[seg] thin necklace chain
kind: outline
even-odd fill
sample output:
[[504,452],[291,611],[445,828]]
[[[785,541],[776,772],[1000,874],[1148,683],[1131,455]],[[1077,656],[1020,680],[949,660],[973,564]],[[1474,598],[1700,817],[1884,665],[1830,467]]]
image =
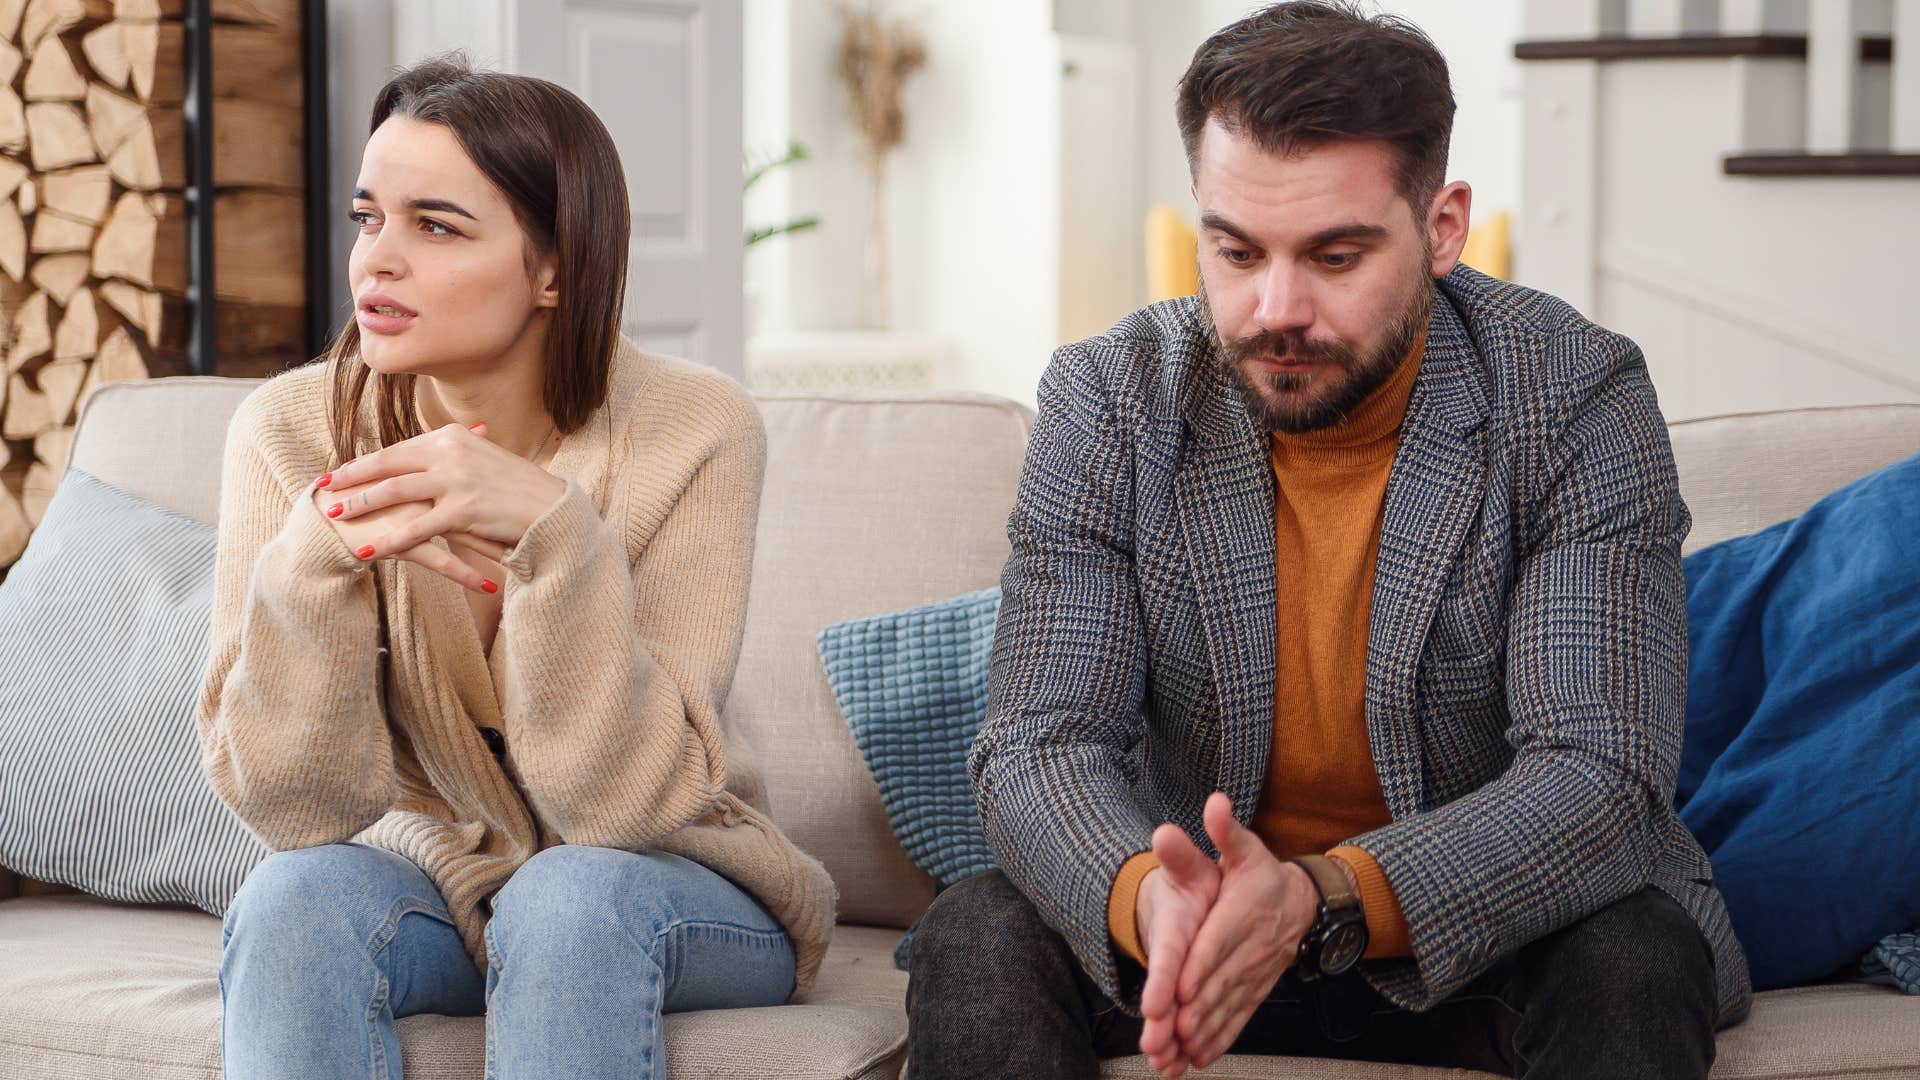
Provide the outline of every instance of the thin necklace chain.
[[547,434],[526,458],[530,462],[535,462],[541,453],[552,439],[557,430],[557,423],[551,426]]

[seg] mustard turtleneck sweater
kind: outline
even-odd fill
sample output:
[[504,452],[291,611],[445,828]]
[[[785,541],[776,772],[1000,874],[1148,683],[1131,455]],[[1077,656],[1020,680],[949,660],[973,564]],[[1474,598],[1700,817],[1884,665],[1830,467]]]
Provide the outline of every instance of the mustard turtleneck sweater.
[[[1410,394],[1424,353],[1424,337],[1417,341],[1392,376],[1336,426],[1304,434],[1272,433],[1270,455],[1275,477],[1275,545],[1278,591],[1275,705],[1272,750],[1252,826],[1278,857],[1324,852],[1347,864],[1357,879],[1370,936],[1368,958],[1411,955],[1409,933],[1393,890],[1370,853],[1340,842],[1391,822],[1372,756],[1365,714],[1366,656],[1374,566],[1381,534],[1385,492]],[[1119,951],[1144,965],[1135,912],[1139,883],[1159,863],[1148,851],[1124,863],[1109,894],[1109,933]]]

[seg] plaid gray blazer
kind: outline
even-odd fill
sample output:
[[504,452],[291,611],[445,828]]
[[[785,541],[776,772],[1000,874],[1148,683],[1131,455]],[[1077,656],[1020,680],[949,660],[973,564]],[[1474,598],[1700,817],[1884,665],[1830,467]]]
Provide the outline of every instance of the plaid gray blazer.
[[[1367,654],[1366,725],[1392,824],[1353,839],[1380,862],[1408,918],[1414,957],[1365,962],[1364,975],[1387,998],[1412,1011],[1434,1006],[1504,955],[1652,883],[1694,916],[1714,950],[1722,1025],[1744,1018],[1752,997],[1747,969],[1702,849],[1673,811],[1688,669],[1680,544],[1689,527],[1663,420],[1639,349],[1553,298],[1460,268],[1438,282],[1427,344],[1386,491]],[[1273,737],[1276,597],[1273,484],[1266,442],[1214,361],[1212,340],[1191,298],[1146,307],[1102,336],[1060,348],[1039,383],[1039,409],[1009,530],[1012,546],[994,647],[989,710],[968,764],[996,858],[1111,998],[1136,1011],[1139,969],[1118,962],[1105,928],[1110,882],[1161,821],[1177,822],[1210,852],[1200,815],[1206,795],[1223,789],[1244,822],[1255,807]]]

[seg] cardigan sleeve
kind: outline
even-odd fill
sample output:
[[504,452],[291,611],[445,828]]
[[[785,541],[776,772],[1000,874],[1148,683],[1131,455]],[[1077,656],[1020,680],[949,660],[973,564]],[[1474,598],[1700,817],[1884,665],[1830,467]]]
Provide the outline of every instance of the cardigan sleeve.
[[299,456],[272,419],[274,383],[245,401],[228,431],[223,467],[210,650],[196,715],[205,771],[213,789],[260,838],[277,851],[343,841],[387,812],[397,797],[392,752],[380,690],[379,625],[375,581],[312,504],[313,478],[296,465],[277,471],[271,462]]
[[[570,479],[564,496],[532,526],[503,562],[508,572],[495,654],[507,748],[535,812],[566,842],[628,850],[644,848],[720,806],[727,770],[719,717],[741,647],[765,453],[765,433],[750,401],[736,391],[726,397],[688,396],[691,422],[708,432],[683,462],[640,460],[633,468],[654,470],[645,483],[628,484],[626,499],[609,499],[615,521],[603,520],[587,493]],[[635,556],[631,556],[626,525],[657,522]],[[661,472],[684,474],[683,482],[661,484]]]

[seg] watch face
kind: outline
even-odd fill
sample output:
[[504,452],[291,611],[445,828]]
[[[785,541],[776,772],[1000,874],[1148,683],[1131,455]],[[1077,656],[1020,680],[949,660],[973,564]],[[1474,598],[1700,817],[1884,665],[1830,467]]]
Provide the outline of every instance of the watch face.
[[1319,966],[1325,974],[1336,975],[1345,972],[1360,960],[1367,946],[1367,936],[1364,922],[1357,921],[1346,923],[1330,928],[1324,940]]

